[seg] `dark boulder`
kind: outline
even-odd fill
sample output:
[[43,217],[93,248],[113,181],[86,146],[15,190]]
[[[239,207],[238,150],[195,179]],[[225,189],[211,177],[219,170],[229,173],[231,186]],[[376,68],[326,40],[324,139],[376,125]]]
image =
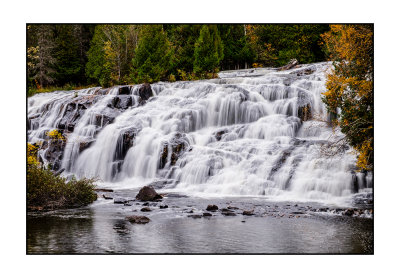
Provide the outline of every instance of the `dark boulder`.
[[188,217],[190,217],[194,219],[198,219],[202,217],[202,215],[188,215]]
[[145,83],[139,88],[139,92],[138,92],[142,102],[147,100],[151,97],[153,96],[153,91],[152,93],[151,85],[147,83]]
[[129,216],[125,218],[128,221],[132,223],[139,224],[145,224],[149,222],[150,220],[149,218],[145,216],[141,216],[133,215],[134,216]]
[[354,213],[354,209],[348,208],[350,209],[346,209],[344,212],[344,215],[348,216],[352,216]]
[[232,206],[228,206],[227,209],[233,210],[231,209],[236,210],[240,208],[233,206]]
[[160,205],[159,207],[160,209],[164,209],[168,208],[168,205]]
[[152,210],[148,207],[144,207],[140,209],[142,210],[140,211],[145,212],[149,212]]
[[206,209],[208,211],[214,211],[218,210],[218,206],[216,205],[208,205]]
[[144,187],[140,189],[139,193],[136,195],[136,199],[137,199],[141,201],[152,201],[162,199],[162,196],[158,194],[157,193],[152,187],[148,186],[144,186]]
[[118,94],[121,95],[130,95],[131,91],[130,92],[130,87],[128,86],[121,86],[120,88],[119,86]]
[[225,211],[221,212],[222,215],[227,216],[236,216],[236,213],[235,213],[231,211]]
[[253,210],[249,211],[244,210],[243,213],[243,215],[248,215],[246,216],[254,215]]
[[130,201],[124,198],[118,197],[116,198],[114,198],[114,204],[124,204],[129,202]]
[[226,132],[227,134],[227,130],[219,130],[221,131],[217,131],[214,135],[217,141],[220,141],[222,137],[222,134],[223,136]]

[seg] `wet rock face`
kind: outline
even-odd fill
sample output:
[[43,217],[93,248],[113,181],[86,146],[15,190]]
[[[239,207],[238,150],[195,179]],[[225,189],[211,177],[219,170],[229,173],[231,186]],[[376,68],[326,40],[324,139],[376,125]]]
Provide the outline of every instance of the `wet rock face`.
[[60,170],[62,160],[63,156],[63,152],[66,144],[65,140],[49,140],[47,149],[44,153],[44,158],[48,161],[51,170],[56,171]]
[[162,199],[162,196],[158,194],[157,193],[152,187],[148,186],[144,186],[144,187],[140,189],[139,193],[136,195],[136,199],[137,199],[141,201],[152,201]]
[[89,141],[84,141],[80,142],[79,147],[79,153],[83,152],[83,151],[91,146],[95,141],[96,140],[87,140]]
[[119,87],[119,89],[118,94],[121,95],[130,95],[130,87],[128,86],[123,86]]
[[125,157],[129,149],[133,146],[134,140],[135,137],[138,132],[138,130],[134,128],[131,128],[126,130],[121,133],[117,143],[115,152],[114,153],[114,161],[119,160],[123,160]]
[[65,130],[73,132],[75,126],[78,121],[84,114],[86,109],[92,106],[99,98],[95,95],[90,95],[86,96],[79,96],[73,99],[66,106],[64,114],[57,127],[59,129]]
[[310,104],[305,104],[307,105],[301,106],[298,109],[298,117],[302,120],[300,121],[305,121],[313,119],[312,118],[311,109]]
[[153,91],[152,93],[151,85],[147,83],[144,83],[140,88],[138,93],[139,93],[140,98],[142,103],[147,100],[151,97],[153,96]]
[[160,170],[161,169],[165,167],[169,160],[171,166],[175,165],[178,159],[185,151],[189,149],[189,143],[187,138],[185,134],[177,133],[170,141],[165,143],[162,149],[159,165]]
[[134,103],[131,95],[120,95],[115,97],[111,100],[111,102],[107,105],[109,108],[113,108],[125,110],[132,106]]
[[109,124],[113,122],[115,118],[119,115],[119,112],[117,110],[109,109],[100,114],[96,114],[94,117],[94,122],[92,123],[98,127],[104,127]]

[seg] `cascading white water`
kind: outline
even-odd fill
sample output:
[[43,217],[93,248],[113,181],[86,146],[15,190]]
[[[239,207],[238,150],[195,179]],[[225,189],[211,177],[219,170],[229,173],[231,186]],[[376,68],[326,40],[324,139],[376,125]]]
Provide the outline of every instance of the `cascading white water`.
[[[353,192],[355,156],[350,147],[340,155],[327,157],[320,151],[326,144],[343,136],[339,131],[333,132],[327,123],[328,115],[320,96],[325,89],[325,74],[331,63],[318,63],[287,71],[277,71],[273,69],[256,69],[221,72],[218,79],[189,82],[157,83],[152,85],[153,96],[143,105],[138,99],[137,86],[130,88],[134,103],[130,108],[117,110],[115,119],[107,125],[95,123],[99,114],[107,114],[110,109],[109,103],[118,93],[118,87],[111,89],[85,110],[68,137],[62,161],[63,175],[74,174],[79,177],[98,177],[110,187],[121,187],[128,188],[139,187],[155,180],[164,179],[175,181],[166,185],[166,189],[192,194],[215,195],[260,195],[278,199],[303,200],[329,200],[350,196]],[[70,92],[54,92],[31,97],[28,101],[28,116],[31,120],[28,132],[28,141],[35,142],[43,140],[46,131],[57,127],[65,114],[66,104],[73,100],[74,94]],[[359,173],[357,177],[359,190],[371,187],[371,175],[364,176]],[[308,105],[314,119],[302,122],[297,113]],[[77,92],[78,96],[95,94],[97,88]],[[81,142],[94,141],[92,145],[83,151],[79,150]],[[133,144],[126,147],[125,141],[129,132]],[[177,152],[174,143],[178,142],[180,147]],[[174,151],[179,153],[179,157],[175,156]]]

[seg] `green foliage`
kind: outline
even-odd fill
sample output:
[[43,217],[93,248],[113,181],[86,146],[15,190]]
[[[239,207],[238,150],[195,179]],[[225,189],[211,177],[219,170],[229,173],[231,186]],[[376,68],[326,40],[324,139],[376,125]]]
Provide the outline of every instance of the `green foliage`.
[[172,45],[173,53],[171,61],[171,72],[181,80],[189,80],[187,79],[181,79],[180,76],[181,76],[180,72],[189,75],[193,70],[193,66],[195,43],[199,36],[200,30],[202,25],[167,25],[163,28],[165,28],[168,38]]
[[56,73],[55,75],[58,82],[63,83],[74,82],[74,83],[79,81],[80,73],[81,75],[82,66],[80,62],[79,51],[79,45],[78,38],[74,34],[74,25],[56,25],[56,40],[55,38],[56,45],[55,54],[57,58],[56,69]]
[[147,25],[142,28],[137,48],[135,50],[135,55],[132,61],[132,69],[131,78],[137,83],[149,82],[149,83],[167,79],[171,66],[172,50],[171,45],[161,25]]
[[27,174],[27,200],[28,208],[35,209],[51,209],[70,208],[88,205],[97,199],[97,195],[93,190],[95,186],[94,184],[94,180],[85,178],[80,180],[73,179],[69,181],[62,177],[54,175],[50,170],[42,168],[36,165],[28,165]]
[[27,26],[27,84],[30,95],[42,91],[51,86],[62,87],[68,84],[84,85],[93,84],[105,87],[121,84],[148,82],[155,82],[162,80],[181,80],[192,80],[200,78],[213,77],[219,70],[247,68],[252,65],[261,66],[282,66],[295,57],[301,64],[322,61],[325,57],[320,44],[320,34],[328,30],[328,25],[309,24],[259,25],[232,24],[210,25],[167,24],[163,25],[87,25],[83,24],[65,25],[35,24]]
[[98,25],[95,29],[90,48],[88,52],[88,61],[86,65],[86,74],[90,81],[98,82],[102,86],[106,86],[110,85],[111,81],[110,74],[111,76],[110,69],[104,66],[106,62],[105,55],[104,42],[106,39],[104,34],[102,30],[102,26]]
[[245,68],[251,65],[255,58],[255,52],[250,45],[249,40],[246,36],[246,30],[245,25],[233,25],[228,24],[224,25],[218,25],[218,28],[224,48],[224,57],[221,63],[223,69],[234,69]]
[[324,60],[325,56],[320,45],[321,41],[322,41],[320,35],[329,29],[329,26],[325,24],[268,24],[264,25],[251,25],[247,26],[253,49],[257,52],[257,61],[267,66],[282,66],[286,64],[292,59],[297,59],[301,63],[310,63]]
[[217,71],[220,63],[223,58],[223,45],[216,25],[203,25],[200,31],[200,35],[195,44],[193,69],[194,73],[199,74],[203,74],[207,72],[213,72],[213,73]]

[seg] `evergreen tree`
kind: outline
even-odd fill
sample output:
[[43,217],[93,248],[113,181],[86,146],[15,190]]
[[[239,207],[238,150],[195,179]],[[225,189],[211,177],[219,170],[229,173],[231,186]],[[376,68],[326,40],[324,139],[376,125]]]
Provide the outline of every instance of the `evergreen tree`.
[[249,42],[246,36],[246,30],[244,25],[237,25],[228,24],[224,25],[219,25],[218,28],[222,41],[224,48],[224,57],[222,61],[222,69],[233,69],[246,68],[252,64],[255,58],[255,54],[249,43]]
[[80,55],[79,46],[79,38],[74,33],[74,29],[75,29],[73,25],[55,25],[55,37],[56,37],[55,41],[56,45],[55,52],[55,56],[57,57],[56,70],[56,83],[62,85],[67,83],[71,83],[75,84],[79,83],[80,79],[81,71],[85,64],[82,64]]
[[223,45],[216,25],[205,25],[201,28],[199,37],[195,43],[194,60],[194,64],[193,71],[197,74],[203,74],[207,72],[215,73],[218,68],[223,57]]
[[[55,72],[54,67],[56,60],[54,56],[54,50],[55,46],[54,37],[54,26],[52,25],[40,24],[42,25],[31,25],[30,29],[33,34],[30,36],[28,36],[28,52],[30,47],[33,47],[35,49],[33,57],[35,57],[31,62],[30,74],[32,79],[36,80],[41,87],[54,83],[54,76],[53,76]],[[31,54],[33,53],[31,48]]]
[[139,40],[132,63],[131,76],[135,83],[150,82],[156,82],[163,79],[166,79],[169,73],[171,66],[171,59],[172,55],[171,46],[166,34],[161,25],[146,25],[143,26],[139,36]]
[[165,29],[170,42],[172,43],[173,53],[171,65],[171,73],[177,76],[181,73],[183,74],[192,72],[193,70],[194,53],[196,40],[198,39],[201,27],[201,25],[167,25],[163,28]]
[[88,61],[86,65],[86,74],[90,81],[98,82],[102,86],[109,86],[111,79],[110,77],[111,73],[110,69],[104,66],[106,62],[105,55],[104,44],[106,40],[105,36],[102,30],[102,26],[98,24],[95,28],[94,34],[92,39],[88,53]]

